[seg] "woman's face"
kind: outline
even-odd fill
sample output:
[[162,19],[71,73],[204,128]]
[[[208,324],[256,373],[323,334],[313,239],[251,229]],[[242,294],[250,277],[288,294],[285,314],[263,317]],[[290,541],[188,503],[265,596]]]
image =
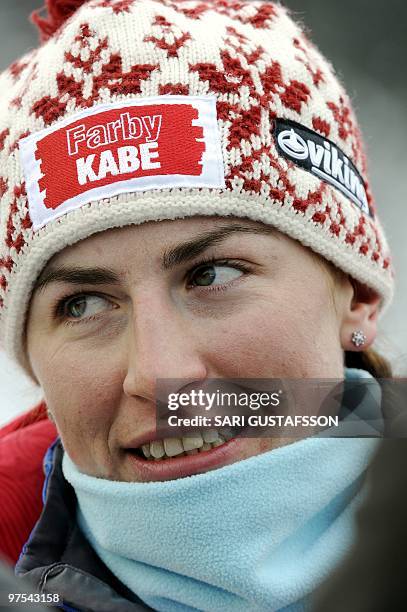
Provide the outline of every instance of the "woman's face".
[[[155,389],[157,379],[181,379],[197,383],[213,378],[341,378],[343,374],[343,353],[340,342],[341,302],[317,258],[297,242],[262,224],[236,218],[194,218],[184,220],[153,222],[103,232],[65,249],[51,260],[39,278],[30,307],[27,330],[27,349],[33,371],[43,389],[48,407],[53,415],[65,449],[81,471],[97,477],[125,481],[167,480],[209,470],[267,451],[276,443],[271,439],[235,439],[217,447],[172,458],[144,459],[128,447],[141,447],[160,455],[160,444],[147,445],[156,438]],[[168,446],[169,452],[176,452],[179,441]]]

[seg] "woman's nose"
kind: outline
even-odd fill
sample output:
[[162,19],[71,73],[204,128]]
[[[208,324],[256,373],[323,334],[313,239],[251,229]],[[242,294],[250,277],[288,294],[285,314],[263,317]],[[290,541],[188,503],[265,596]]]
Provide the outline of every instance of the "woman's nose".
[[157,389],[156,384],[159,379],[172,379],[177,387],[177,380],[181,386],[191,383],[205,380],[207,373],[203,358],[200,353],[198,343],[192,332],[192,322],[180,312],[173,303],[164,304],[164,300],[155,299],[151,296],[144,301],[140,300],[133,310],[133,323],[129,332],[127,370],[123,385],[124,393],[129,396],[136,396],[155,401]]

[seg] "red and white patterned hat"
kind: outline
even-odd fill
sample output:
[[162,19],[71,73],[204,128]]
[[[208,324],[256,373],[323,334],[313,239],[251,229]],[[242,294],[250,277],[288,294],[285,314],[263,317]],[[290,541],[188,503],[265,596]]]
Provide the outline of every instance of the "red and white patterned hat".
[[231,0],[48,0],[49,19],[35,18],[43,35],[43,44],[10,67],[0,78],[0,337],[8,353],[26,367],[23,343],[25,317],[33,285],[48,260],[65,247],[105,229],[150,221],[204,215],[244,217],[272,225],[313,250],[356,279],[377,291],[386,305],[392,297],[393,277],[387,244],[373,205],[366,177],[366,163],[359,131],[348,97],[330,66],[281,6],[270,2]]

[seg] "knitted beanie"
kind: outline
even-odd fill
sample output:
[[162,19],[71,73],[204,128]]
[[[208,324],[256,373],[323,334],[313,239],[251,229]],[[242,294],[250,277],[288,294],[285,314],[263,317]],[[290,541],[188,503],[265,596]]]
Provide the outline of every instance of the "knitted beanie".
[[330,66],[282,6],[271,2],[232,0],[48,0],[49,18],[34,16],[42,34],[42,45],[15,63],[0,76],[0,339],[8,354],[26,368],[24,345],[25,320],[33,285],[49,259],[64,248],[103,230],[149,221],[207,215],[242,217],[271,225],[310,248],[359,281],[378,292],[384,305],[391,300],[393,277],[387,244],[377,216],[367,181],[365,156],[357,123],[349,99]]

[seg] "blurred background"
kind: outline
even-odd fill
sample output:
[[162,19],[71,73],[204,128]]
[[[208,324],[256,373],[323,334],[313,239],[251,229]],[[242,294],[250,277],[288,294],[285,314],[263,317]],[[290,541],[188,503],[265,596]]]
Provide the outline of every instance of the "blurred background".
[[[405,27],[407,19],[407,3],[403,0],[388,0],[385,4],[370,0],[354,0],[346,2],[335,2],[331,0],[282,0],[292,10],[296,18],[305,25],[312,39],[334,65],[353,100],[367,145],[370,164],[370,176],[380,216],[392,248],[397,275],[397,291],[393,304],[383,318],[375,347],[391,360],[396,373],[406,375],[407,369],[407,110],[407,37]],[[4,69],[15,59],[37,44],[36,30],[27,20],[31,11],[42,6],[43,0],[0,0],[0,70]],[[33,405],[42,395],[0,351],[0,425]]]

